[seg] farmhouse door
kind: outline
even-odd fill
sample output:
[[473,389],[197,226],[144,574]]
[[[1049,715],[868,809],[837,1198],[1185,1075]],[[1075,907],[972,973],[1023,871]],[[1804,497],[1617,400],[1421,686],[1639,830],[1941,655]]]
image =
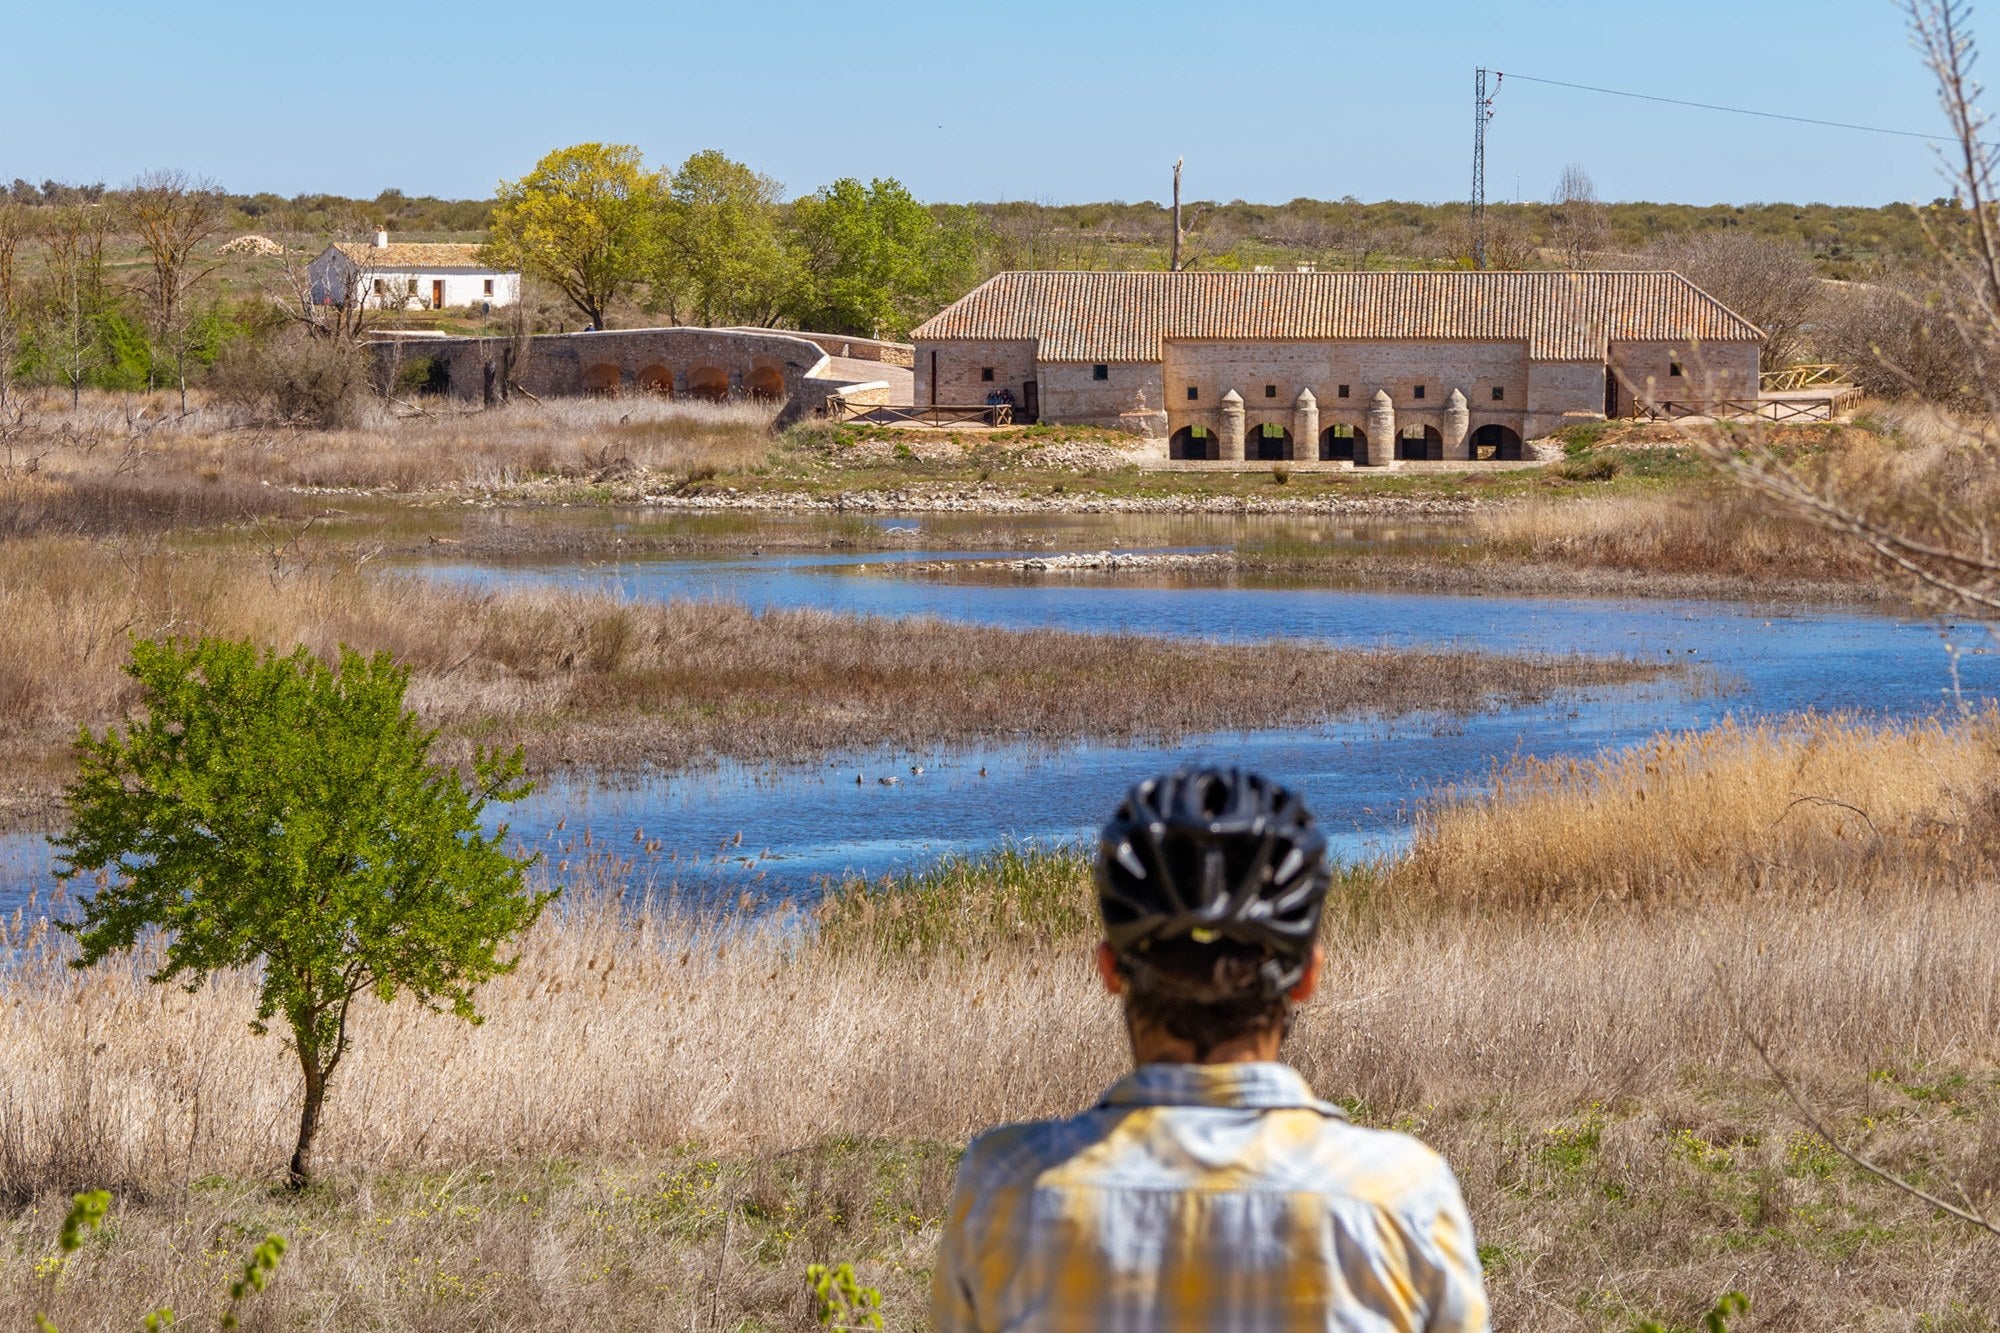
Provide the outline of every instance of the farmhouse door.
[[432,281],[432,309],[443,309],[445,302],[445,281],[440,279]]
[[1039,417],[1039,398],[1038,381],[1030,380],[1023,384],[1023,410],[1022,417],[1024,424],[1037,424]]
[[1605,415],[1607,419],[1616,419],[1619,415],[1619,395],[1618,384],[1615,372],[1608,363],[1605,368]]

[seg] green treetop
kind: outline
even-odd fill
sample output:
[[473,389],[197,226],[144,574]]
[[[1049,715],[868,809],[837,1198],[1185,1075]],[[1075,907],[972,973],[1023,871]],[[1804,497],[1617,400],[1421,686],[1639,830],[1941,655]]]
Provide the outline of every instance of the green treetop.
[[525,178],[500,183],[486,254],[489,262],[539,275],[557,287],[597,328],[605,328],[609,306],[649,276],[657,262],[664,184],[657,172],[647,169],[636,146],[585,143],[549,152]]
[[877,338],[899,338],[970,286],[974,275],[976,223],[967,209],[934,211],[919,202],[895,179],[878,179],[866,185],[847,177],[793,203],[790,229],[803,258],[804,276],[792,314],[799,328]]
[[471,783],[428,760],[434,737],[403,704],[409,672],[382,654],[367,658],[343,648],[337,673],[301,647],[286,657],[242,641],[136,641],[128,671],[144,689],[145,716],[99,737],[84,729],[77,743],[78,775],[65,792],[71,829],[57,839],[60,879],[109,872],[67,929],[81,945],[76,967],[87,967],[160,931],[164,960],[149,980],[196,989],[214,972],[261,964],[254,1031],[282,1019],[302,1068],[304,1096],[290,1178],[295,1187],[309,1181],[326,1084],[350,1046],[350,1007],[367,992],[386,1004],[401,996],[476,1023],[476,986],[514,966],[499,950],[533,922],[553,894],[529,891],[523,874],[534,858],[504,853],[505,826],[488,836],[479,822],[489,801],[512,802],[527,794],[521,753],[478,753]]
[[796,278],[794,257],[785,244],[778,228],[779,183],[712,149],[691,155],[671,178],[662,235],[661,266],[654,284],[654,298],[669,297],[677,312],[698,325],[767,324],[778,315]]

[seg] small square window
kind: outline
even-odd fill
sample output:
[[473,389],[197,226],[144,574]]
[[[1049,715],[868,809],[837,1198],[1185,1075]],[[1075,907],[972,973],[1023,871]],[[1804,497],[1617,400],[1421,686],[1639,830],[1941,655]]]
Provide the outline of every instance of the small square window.
[[483,283],[483,296],[490,298],[495,295],[495,281],[492,279],[486,279]]
[[1503,386],[1494,386],[1491,391],[1491,397],[1494,402],[1504,401],[1505,390]]
[[1669,375],[1673,377],[1681,377],[1683,374],[1683,369],[1681,363],[1676,359],[1670,361],[1669,371]]
[[373,280],[373,289],[375,294],[380,295],[386,294],[387,288],[386,280],[378,278]]
[[993,382],[995,378],[995,371],[993,367],[982,367],[980,374],[981,382]]
[[1350,386],[1346,384],[1342,384],[1337,386],[1337,397],[1344,399],[1350,397]]
[[1095,364],[1092,370],[1092,377],[1094,381],[1109,381],[1109,366],[1102,364]]
[[1264,393],[1266,398],[1275,398],[1277,395],[1277,386],[1270,384],[1266,384]]
[[1188,401],[1198,401],[1199,397],[1199,391],[1197,386],[1188,386],[1186,390],[1186,397]]
[[1420,384],[1414,387],[1414,398],[1420,400],[1424,399],[1426,395],[1426,389],[1424,385]]

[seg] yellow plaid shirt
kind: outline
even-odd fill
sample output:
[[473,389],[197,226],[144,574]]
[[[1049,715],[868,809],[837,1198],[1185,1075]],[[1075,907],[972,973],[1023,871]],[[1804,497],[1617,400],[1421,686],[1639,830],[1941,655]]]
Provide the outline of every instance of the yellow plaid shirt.
[[1339,1108],[1315,1099],[1296,1071],[1274,1064],[1146,1065],[1114,1086],[1095,1108],[1070,1119],[1001,1127],[974,1140],[959,1169],[934,1280],[933,1313],[938,1330],[1333,1330],[1339,1333],[1475,1333],[1488,1329],[1488,1313],[1471,1228],[1455,1178],[1438,1155],[1406,1135],[1353,1126]]

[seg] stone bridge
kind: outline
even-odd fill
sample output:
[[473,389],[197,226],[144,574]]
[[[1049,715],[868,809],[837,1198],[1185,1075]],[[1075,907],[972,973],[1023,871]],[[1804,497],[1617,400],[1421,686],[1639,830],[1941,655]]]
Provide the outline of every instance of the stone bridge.
[[507,400],[517,389],[537,397],[638,394],[715,402],[754,400],[783,404],[776,424],[782,427],[809,415],[835,394],[864,400],[877,383],[835,371],[821,335],[797,335],[779,331],[673,327],[507,337],[386,337],[372,344],[382,383],[489,404]]

